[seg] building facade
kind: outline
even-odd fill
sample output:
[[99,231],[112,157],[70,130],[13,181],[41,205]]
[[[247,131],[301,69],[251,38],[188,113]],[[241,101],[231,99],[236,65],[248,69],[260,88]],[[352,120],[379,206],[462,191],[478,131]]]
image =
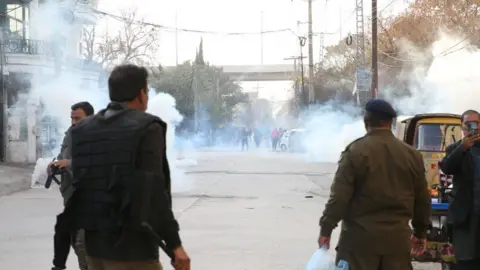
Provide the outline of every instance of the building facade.
[[0,160],[5,162],[22,163],[35,163],[38,157],[43,156],[42,150],[51,143],[51,138],[58,135],[49,123],[50,119],[42,114],[42,100],[50,97],[41,96],[33,98],[29,95],[35,87],[43,84],[47,85],[63,76],[79,78],[84,86],[98,85],[98,81],[101,68],[98,64],[82,60],[82,56],[80,51],[82,30],[85,25],[91,25],[96,23],[95,13],[91,9],[96,7],[96,0],[0,0],[0,23],[2,31],[0,35],[0,89],[2,105],[0,111],[0,118],[2,130],[0,138],[0,145],[4,146],[0,151]]

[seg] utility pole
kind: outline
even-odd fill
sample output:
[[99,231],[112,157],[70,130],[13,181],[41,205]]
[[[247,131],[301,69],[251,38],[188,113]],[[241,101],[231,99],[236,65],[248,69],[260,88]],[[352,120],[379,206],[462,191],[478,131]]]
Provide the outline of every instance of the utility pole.
[[263,19],[264,11],[261,11],[260,32],[260,36],[261,40],[260,41],[261,49],[260,53],[261,61],[261,65],[265,64],[264,63],[263,59],[264,57],[264,28]]
[[313,51],[313,6],[312,4],[313,0],[308,0],[308,48],[309,66],[309,70],[308,91],[308,101],[309,103],[313,103],[315,97],[314,94],[314,87],[313,83],[314,77],[314,72]]
[[[7,94],[6,85],[5,81],[6,77],[4,73],[6,72],[5,67],[6,57],[4,47],[6,44],[4,40],[0,40],[0,73],[1,77],[0,86],[0,126],[1,130],[0,143],[0,161],[5,163],[7,156],[7,145],[9,141],[8,136],[8,116],[7,111],[8,107],[7,100]],[[7,18],[3,17],[2,19],[4,20]]]
[[[356,65],[356,83],[355,88],[358,105],[362,107],[364,106],[368,99],[369,93],[368,89],[369,87],[370,72],[367,71],[366,66],[365,43],[364,36],[365,38],[364,29],[363,0],[356,0],[356,37],[355,41],[356,49],[356,55],[355,59]],[[349,36],[350,40],[353,41],[353,37]]]
[[[297,113],[298,111],[299,105],[303,103],[304,101],[304,79],[303,81],[304,76],[303,72],[303,68],[301,68],[301,75],[300,73],[301,79],[301,83],[302,81],[301,88],[298,79],[299,77],[298,62],[299,60],[302,64],[303,67],[303,59],[307,57],[301,56],[294,56],[286,58],[283,59],[286,60],[293,60],[294,62],[294,88],[295,92],[294,101],[294,108]],[[298,99],[299,95],[301,97],[299,101]]]
[[175,15],[175,51],[176,61],[176,65],[177,67],[179,63],[178,58],[179,49],[178,48],[178,10],[176,10]]
[[302,99],[301,100],[302,108],[304,108],[308,106],[309,102],[309,93],[306,91],[305,86],[304,66],[303,59],[306,58],[303,54],[303,48],[306,44],[306,38],[302,36],[299,36],[298,39],[300,47],[300,59],[299,57],[300,62],[301,80],[301,95]]
[[371,95],[372,99],[377,97],[378,89],[378,39],[377,16],[377,0],[372,0],[372,76]]

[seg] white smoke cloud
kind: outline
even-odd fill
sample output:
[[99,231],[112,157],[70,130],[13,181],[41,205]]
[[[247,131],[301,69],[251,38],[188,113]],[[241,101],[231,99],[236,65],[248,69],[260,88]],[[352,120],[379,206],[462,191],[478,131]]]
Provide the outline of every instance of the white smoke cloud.
[[180,167],[197,165],[196,160],[186,159],[183,156],[182,149],[176,148],[175,139],[175,128],[184,118],[176,108],[176,100],[171,95],[164,93],[155,94],[155,90],[150,90],[149,96],[154,98],[150,98],[147,112],[157,116],[167,123],[167,155],[171,166],[172,188],[172,192],[182,192],[190,190],[192,186],[192,182]]
[[[37,108],[39,121],[44,116],[52,117],[58,121],[54,124],[59,130],[58,134],[51,134],[56,145],[55,149],[44,154],[42,158],[38,159],[32,177],[32,186],[36,183],[45,183],[47,165],[57,154],[64,135],[64,131],[70,126],[70,119],[71,105],[81,101],[89,101],[94,107],[96,112],[106,107],[109,101],[107,88],[99,86],[98,79],[101,71],[97,68],[92,68],[88,65],[83,66],[83,71],[75,70],[67,58],[65,58],[61,67],[61,72],[49,74],[50,79],[46,80],[46,75],[42,72],[35,72],[31,81],[32,88],[27,95],[22,96],[15,106],[9,111],[13,114],[18,110],[25,110],[26,106],[39,106],[41,101],[43,110]],[[80,36],[81,23],[71,24],[65,23],[65,10],[60,7],[56,1],[51,1],[32,12],[32,32],[36,34],[36,38],[53,42],[53,48],[60,48],[63,42],[51,38],[55,33],[59,33],[65,37],[67,43],[73,41],[77,46]],[[183,117],[175,107],[175,99],[170,95],[163,93],[156,94],[151,91],[150,100],[148,106],[151,113],[163,119],[169,125],[167,140],[168,157],[171,165],[173,191],[180,191],[187,190],[190,186],[183,173],[177,168],[175,163],[177,154],[175,150],[175,126],[181,122]],[[85,77],[93,79],[89,85],[85,84]],[[80,15],[75,13],[75,9],[72,5],[73,16]],[[191,165],[195,165],[195,161],[190,161]]]
[[[465,38],[449,35],[442,33],[438,41],[433,44],[429,53],[436,56],[429,66],[418,66],[408,75],[411,81],[410,86],[411,95],[403,98],[389,98],[388,93],[396,89],[379,89],[386,92],[386,98],[402,115],[413,115],[421,113],[454,113],[459,114],[468,109],[480,109],[480,100],[476,99],[480,77],[476,68],[480,66],[480,50],[471,46]],[[365,134],[365,130],[362,118],[352,105],[333,106],[333,103],[313,110],[307,117],[304,126],[308,131],[304,140],[304,144],[308,152],[309,159],[322,162],[337,162],[341,152],[349,143]],[[413,53],[415,57],[419,57],[419,50]],[[412,51],[411,46],[408,51]]]

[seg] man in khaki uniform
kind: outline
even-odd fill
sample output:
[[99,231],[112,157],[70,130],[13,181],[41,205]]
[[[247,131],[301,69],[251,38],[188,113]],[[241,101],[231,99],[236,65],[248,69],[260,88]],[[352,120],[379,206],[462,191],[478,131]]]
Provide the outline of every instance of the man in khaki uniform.
[[[431,201],[428,191],[423,160],[419,152],[394,137],[391,130],[396,111],[385,101],[376,99],[367,102],[364,120],[367,134],[351,143],[342,153],[331,188],[331,193],[320,221],[321,230],[318,242],[320,247],[324,246],[329,248],[331,233],[341,219],[343,221],[337,250],[337,261],[346,260],[349,264],[349,270],[405,270],[412,269],[411,260],[412,243],[415,253],[422,252],[425,248],[426,231],[430,224]],[[409,224],[412,219],[414,237]]]

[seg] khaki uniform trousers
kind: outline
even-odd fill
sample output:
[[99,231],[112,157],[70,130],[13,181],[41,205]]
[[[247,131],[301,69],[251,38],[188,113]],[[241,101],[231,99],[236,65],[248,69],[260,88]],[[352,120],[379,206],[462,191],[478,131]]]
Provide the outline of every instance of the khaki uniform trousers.
[[338,249],[337,251],[336,262],[343,260],[347,261],[349,265],[349,270],[414,270],[411,262],[411,253],[406,253],[382,255],[364,253],[346,250],[342,250]]
[[162,266],[159,262],[155,260],[141,261],[113,261],[101,259],[94,258],[87,256],[88,270],[163,270]]

